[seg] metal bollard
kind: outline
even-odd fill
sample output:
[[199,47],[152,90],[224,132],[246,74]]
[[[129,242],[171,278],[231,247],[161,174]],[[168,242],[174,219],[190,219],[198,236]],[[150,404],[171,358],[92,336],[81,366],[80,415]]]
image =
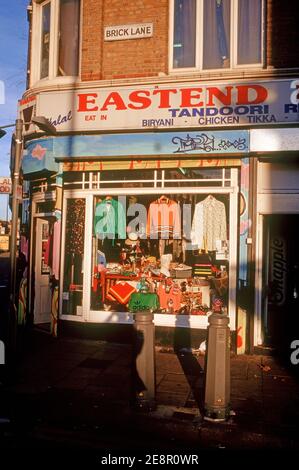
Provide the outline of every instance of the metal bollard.
[[155,343],[155,327],[153,321],[153,314],[149,312],[137,312],[134,314],[135,320],[134,326],[135,334],[135,364],[136,368],[135,375],[135,390],[137,407],[149,411],[156,408],[155,395],[156,390],[155,383],[155,351],[154,347]]
[[230,318],[226,315],[214,313],[209,316],[208,338],[207,347],[205,385],[205,404],[204,419],[215,422],[224,421],[229,417],[230,411],[230,330],[228,326]]

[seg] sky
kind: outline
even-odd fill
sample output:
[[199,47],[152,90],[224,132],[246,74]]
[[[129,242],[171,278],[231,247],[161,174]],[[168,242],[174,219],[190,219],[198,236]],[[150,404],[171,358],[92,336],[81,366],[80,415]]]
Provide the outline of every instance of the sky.
[[[1,92],[0,95],[0,126],[14,123],[17,111],[17,102],[24,92],[26,84],[27,52],[27,44],[28,31],[27,12],[26,8],[30,0],[1,0],[0,19],[0,80],[4,85],[4,95],[5,103],[1,99]],[[11,134],[12,130],[7,129],[7,135],[0,139],[0,176],[10,176],[10,171],[9,166]],[[7,214],[7,203],[8,197],[0,194],[0,220],[6,220]],[[9,212],[8,217],[11,217]]]

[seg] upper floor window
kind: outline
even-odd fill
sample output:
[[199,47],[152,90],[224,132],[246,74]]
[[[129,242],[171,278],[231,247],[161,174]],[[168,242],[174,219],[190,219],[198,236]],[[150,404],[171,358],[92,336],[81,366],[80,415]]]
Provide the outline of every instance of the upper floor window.
[[46,78],[49,74],[49,68],[50,46],[50,30],[51,8],[51,3],[49,2],[42,5],[41,18],[41,55],[40,74],[40,78]]
[[79,33],[80,11],[80,1],[76,0],[60,0],[59,34],[58,74],[59,75],[63,75],[74,76],[78,75],[79,43]]
[[79,54],[80,32],[80,0],[34,0],[33,5],[32,44],[31,77],[31,82],[34,83],[42,79],[51,79],[61,76],[77,76],[79,72]]
[[262,0],[171,0],[171,6],[172,28],[171,69],[217,70],[248,66],[252,67],[262,66]]

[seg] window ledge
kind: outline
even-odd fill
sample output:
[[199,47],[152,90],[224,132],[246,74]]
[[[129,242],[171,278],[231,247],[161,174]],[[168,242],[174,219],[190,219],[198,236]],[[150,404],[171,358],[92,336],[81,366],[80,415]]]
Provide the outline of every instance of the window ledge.
[[50,79],[49,78],[45,79],[42,79],[30,85],[30,90],[36,90],[43,89],[47,87],[55,85],[55,86],[60,87],[58,86],[74,85],[78,84],[80,81],[80,79],[77,75],[76,77],[70,76],[63,76],[59,77],[54,77]]
[[23,99],[35,93],[59,90],[62,89],[66,90],[79,89],[89,89],[121,86],[140,85],[162,85],[168,83],[179,83],[183,82],[190,83],[200,80],[207,82],[216,80],[218,81],[250,79],[280,79],[290,77],[297,77],[299,73],[299,68],[291,68],[277,69],[268,67],[263,69],[250,69],[244,70],[236,69],[228,71],[200,73],[196,71],[169,72],[169,74],[164,76],[150,77],[144,77],[129,79],[114,79],[104,80],[86,81],[82,82],[80,77],[57,77],[50,80],[41,80],[35,83],[24,92]]
[[169,76],[173,79],[196,79],[200,78],[205,80],[226,79],[259,78],[272,78],[275,73],[275,78],[282,78],[286,76],[294,76],[298,75],[299,68],[290,68],[276,69],[273,67],[262,68],[262,67],[250,68],[238,68],[226,70],[200,71],[196,71],[173,70],[169,72]]

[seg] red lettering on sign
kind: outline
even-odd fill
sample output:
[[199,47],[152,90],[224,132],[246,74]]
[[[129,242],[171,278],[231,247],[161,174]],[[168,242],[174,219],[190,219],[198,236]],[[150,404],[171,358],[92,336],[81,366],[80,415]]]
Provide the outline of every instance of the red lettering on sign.
[[[186,108],[187,107],[199,107],[203,106],[203,101],[199,98],[201,98],[202,88],[186,88],[181,90],[181,103],[180,107]],[[199,101],[195,102],[194,101],[192,101],[197,99]]]
[[160,95],[160,103],[158,107],[159,108],[169,108],[171,107],[170,100],[170,94],[172,93],[176,94],[178,90],[174,89],[157,89],[153,91],[153,95]]
[[96,93],[90,93],[86,94],[78,94],[78,112],[85,112],[96,111],[98,110],[98,106],[90,107],[87,106],[90,105],[94,105],[95,103],[95,98],[97,98],[98,94]]
[[[236,105],[258,104],[264,102],[267,98],[268,94],[267,89],[260,85],[239,85],[241,86],[236,86],[236,87],[238,91],[238,97]],[[249,98],[249,94],[250,90],[254,90],[256,94],[255,98],[251,100]]]
[[[151,99],[147,97],[150,96],[150,92],[145,90],[137,90],[139,91],[134,91],[130,93],[129,98],[131,102],[129,105],[128,103],[128,108],[133,109],[145,109],[151,106]],[[136,103],[136,105],[132,104],[132,103]]]
[[216,98],[224,105],[231,105],[232,98],[231,96],[231,92],[233,88],[233,86],[227,86],[226,88],[225,86],[226,92],[226,93],[217,87],[211,87],[207,88],[208,100],[206,104],[208,106],[215,106],[215,103],[214,98]]
[[118,92],[111,92],[106,99],[102,107],[101,106],[101,111],[106,111],[109,109],[106,107],[111,106],[115,106],[115,109],[118,110],[126,110],[127,108],[122,98]]

